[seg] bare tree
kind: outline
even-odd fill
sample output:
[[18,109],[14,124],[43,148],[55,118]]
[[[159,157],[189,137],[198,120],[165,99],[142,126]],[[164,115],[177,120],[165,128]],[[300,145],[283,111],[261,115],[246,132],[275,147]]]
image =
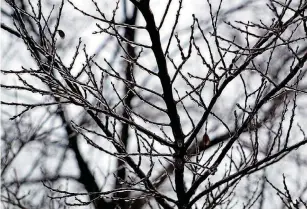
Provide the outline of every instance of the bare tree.
[[[3,208],[61,208],[87,206],[97,208],[266,208],[274,200],[274,208],[305,208],[307,199],[307,180],[301,176],[307,167],[306,156],[302,150],[306,146],[307,138],[305,134],[306,102],[307,19],[306,15],[307,1],[243,1],[238,3],[223,1],[201,2],[200,12],[184,9],[197,2],[133,0],[80,2],[71,0],[55,2],[6,0],[5,6],[1,9],[3,20],[1,27],[7,34],[7,42],[3,50],[4,60],[16,69],[2,69],[2,137],[1,172],[2,176],[1,197]],[[8,53],[17,47],[19,51],[14,51],[15,59]],[[81,38],[88,31],[89,39]],[[95,24],[95,28],[90,28],[91,23]]]

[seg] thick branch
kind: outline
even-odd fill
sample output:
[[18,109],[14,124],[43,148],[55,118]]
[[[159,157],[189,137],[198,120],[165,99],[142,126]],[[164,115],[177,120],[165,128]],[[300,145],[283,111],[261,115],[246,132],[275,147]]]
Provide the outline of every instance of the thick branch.
[[168,115],[170,119],[170,123],[174,137],[177,147],[175,159],[176,163],[175,177],[176,191],[179,202],[178,206],[181,205],[180,207],[184,205],[185,200],[184,175],[184,156],[186,151],[183,145],[184,143],[184,136],[181,125],[179,116],[173,96],[171,81],[168,72],[166,60],[163,52],[158,29],[156,26],[153,14],[151,10],[150,11],[149,1],[142,1],[137,5],[140,10],[146,22],[146,28],[149,34],[152,44],[152,50],[154,54],[159,70],[158,75],[159,76],[163,91],[163,98],[167,107]]

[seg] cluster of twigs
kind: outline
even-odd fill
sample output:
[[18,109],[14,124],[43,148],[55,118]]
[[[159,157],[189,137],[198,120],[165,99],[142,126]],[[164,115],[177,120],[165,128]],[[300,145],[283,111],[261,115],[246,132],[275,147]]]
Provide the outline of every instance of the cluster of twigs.
[[[124,0],[115,2],[113,11],[106,13],[98,2],[92,1],[97,14],[86,11],[72,1],[63,1],[47,15],[40,0],[36,5],[31,1],[19,3],[13,0],[5,0],[11,11],[13,27],[1,23],[1,28],[24,42],[37,67],[23,67],[19,70],[1,70],[5,76],[18,78],[17,84],[2,82],[2,91],[12,91],[41,98],[39,102],[1,101],[4,108],[16,107],[17,113],[8,117],[16,123],[4,124],[2,163],[2,202],[21,208],[35,207],[24,200],[28,195],[19,197],[19,190],[24,185],[42,183],[54,207],[81,206],[92,204],[95,208],[140,208],[145,207],[180,208],[214,208],[218,206],[231,208],[240,181],[251,174],[270,166],[307,143],[303,126],[295,125],[297,108],[301,106],[299,99],[306,93],[306,69],[307,51],[306,2],[270,1],[267,7],[276,17],[269,22],[226,21],[229,14],[246,7],[248,2],[227,11],[223,10],[223,0],[215,7],[208,1],[207,8],[210,17],[206,24],[193,14],[186,41],[177,30],[183,8],[183,1],[173,2],[169,0],[159,21],[151,8],[150,0],[130,1],[133,13],[127,14],[128,2]],[[96,22],[97,30],[93,34],[104,35],[117,43],[113,59],[98,59],[98,54],[90,53],[80,37],[73,53],[70,63],[64,62],[59,52],[58,42],[68,40],[65,30],[60,27],[64,14],[64,7],[69,7]],[[31,172],[21,179],[17,173],[13,178],[6,172],[13,169],[13,162],[21,151],[32,142],[38,142],[46,146],[55,146],[63,151],[55,168],[42,171],[41,177],[33,179]],[[113,175],[114,182],[103,188],[82,150],[81,141],[106,156],[110,156],[110,163],[116,163],[116,170],[106,175]],[[300,196],[297,202],[293,200],[284,180],[285,193],[268,181],[278,193],[285,205],[290,208],[300,208],[305,204]],[[61,174],[69,151],[73,151],[79,172],[78,176]],[[34,128],[27,115],[43,109],[49,114]],[[67,187],[58,187],[56,182],[64,182],[64,178],[81,184],[86,191],[74,191]],[[265,197],[263,191],[257,195],[255,191],[243,208],[250,208]],[[172,26],[167,25],[167,18],[174,4],[178,6]],[[51,142],[52,135],[60,129],[65,132],[63,139],[56,143]],[[82,109],[80,121],[68,116],[76,110]],[[162,42],[161,30],[169,26],[167,42]],[[148,41],[141,42],[136,38],[137,33],[146,33]],[[124,9],[123,21],[116,21],[122,5]],[[221,24],[232,33],[226,34],[219,29]],[[59,126],[50,123],[54,118],[61,121]],[[105,159],[90,159],[99,164],[104,163]],[[234,95],[224,95],[235,87]],[[33,169],[39,169],[39,163],[33,163]],[[43,147],[41,156],[48,155]],[[260,201],[259,205],[264,208],[264,202]],[[139,18],[143,21],[143,25],[138,23]],[[83,59],[82,65],[78,64]]]

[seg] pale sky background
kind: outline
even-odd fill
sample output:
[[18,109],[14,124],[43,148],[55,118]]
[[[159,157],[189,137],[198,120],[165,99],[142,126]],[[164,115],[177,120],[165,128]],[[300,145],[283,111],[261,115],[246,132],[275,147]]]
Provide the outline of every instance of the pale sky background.
[[[106,35],[97,34],[93,35],[92,33],[98,30],[96,26],[97,21],[85,17],[73,9],[69,3],[65,3],[62,19],[60,27],[65,33],[66,38],[63,40],[58,37],[58,47],[61,48],[60,54],[65,63],[69,64],[79,38],[82,37],[82,41],[86,44],[87,53],[91,54],[95,52],[103,45],[107,39]],[[43,143],[34,143],[27,147],[14,162],[14,166],[20,179],[30,173],[32,168],[34,159],[41,154],[39,150],[45,150],[53,156],[46,159],[45,164],[47,164],[50,171],[58,164],[56,160],[62,155],[61,142],[63,132],[59,129],[50,139],[57,145],[47,150]],[[19,70],[21,65],[25,67],[36,67],[24,45],[18,38],[13,37],[1,29],[1,69]],[[293,187],[294,194],[300,190],[295,188],[306,185],[306,179],[301,174],[307,173],[307,170],[299,170],[292,162],[291,157],[283,160],[277,164],[267,169],[269,179],[277,185],[281,185],[282,181],[282,172],[286,175],[289,182],[289,188]],[[209,20],[208,6],[206,1],[200,0],[186,1],[183,1],[183,9],[176,29],[183,44],[187,41],[190,34],[189,29],[192,22],[192,12],[201,20]],[[115,170],[115,164],[110,164],[111,159],[99,151],[92,148],[83,140],[79,140],[82,153],[85,159],[89,161],[100,186],[104,183],[101,172],[106,169]],[[270,22],[269,10],[259,9],[261,4],[263,7],[265,1],[260,0],[252,2],[248,9],[239,12],[234,15],[227,16],[226,21],[240,20],[246,22],[249,20],[259,22],[260,18],[263,22]],[[178,5],[174,4],[171,8],[161,31],[161,38],[164,49],[170,32],[170,26],[173,24]],[[237,79],[232,82],[222,95],[224,101],[232,101],[235,96],[237,96],[238,86],[241,80]],[[151,0],[151,5],[157,25],[160,21],[166,0]],[[72,152],[67,152],[68,158],[61,173],[77,175],[76,163]],[[113,39],[112,43],[108,44],[96,59],[103,66],[107,66],[103,61],[104,58],[108,60],[112,59],[115,40]],[[36,125],[40,124],[46,119],[45,111],[40,108],[38,108],[31,112],[31,118],[28,118]],[[204,68],[196,55],[184,66],[190,72],[196,73]],[[156,68],[153,55],[145,50],[144,53],[148,54],[139,60],[151,69]],[[115,1],[108,1],[107,5],[104,0],[99,2],[107,17],[111,17],[112,11],[114,8]],[[17,95],[19,101],[30,102],[38,102],[43,98],[39,96],[27,95],[21,93]],[[150,45],[149,37],[146,31],[137,32],[137,42]],[[77,6],[86,11],[91,11],[93,8],[91,1],[80,1],[74,0]],[[237,0],[225,0],[221,12],[240,4],[243,1]],[[78,116],[80,119],[80,109],[68,105],[71,120],[78,121]],[[170,51],[171,57],[175,52],[174,59],[177,63],[181,60],[177,48],[175,39],[173,39]],[[1,90],[1,101],[14,101],[13,95],[5,90]],[[1,77],[1,83],[6,84],[18,83],[17,79],[7,75]],[[223,103],[217,104],[216,111],[223,108],[225,115],[230,114],[229,117],[233,117],[233,113],[228,111],[229,104]],[[244,197],[244,194],[240,194],[240,187],[242,189],[258,178],[253,178],[253,180],[243,179],[237,190],[240,196]],[[298,113],[294,124],[300,123],[303,128],[307,129],[307,121]],[[46,122],[46,127],[61,125],[59,120],[53,117]],[[234,34],[222,24],[220,30],[221,35],[230,37]],[[84,61],[84,57],[81,52],[74,69],[79,70]],[[212,132],[212,137],[221,133],[225,129],[221,128]],[[122,11],[120,8],[115,20],[122,21]],[[144,25],[143,18],[139,12],[137,24]],[[12,23],[6,18],[2,17],[2,22],[12,27]],[[159,84],[157,80],[149,80],[146,85],[155,85]],[[178,84],[178,88],[179,92],[184,93],[186,87]],[[38,169],[33,172],[32,177],[39,176],[41,171]],[[71,189],[81,189],[73,183],[68,183]],[[279,197],[273,191],[269,196],[274,200]],[[104,148],[113,149],[111,145],[101,142]],[[2,105],[1,109],[10,112],[14,110]],[[292,133],[301,139],[302,135],[298,132],[296,126],[296,131]],[[303,152],[306,146],[300,148],[299,152],[302,156],[307,156]],[[113,66],[118,68],[123,64],[117,61]],[[111,185],[107,183],[103,190],[111,189]],[[1,8],[7,9],[7,5],[2,2]],[[211,98],[212,94],[208,90],[207,99]],[[213,9],[217,8],[215,1],[212,1]],[[303,106],[306,101],[306,96],[304,100],[299,102]],[[219,178],[219,173],[211,179],[213,180]],[[214,129],[213,125],[209,123],[209,130]],[[134,149],[134,144],[130,142],[130,149]],[[170,76],[173,72],[169,62]],[[259,172],[253,176],[260,176],[262,172]],[[146,76],[141,75],[137,79],[142,79]],[[3,113],[1,118],[7,118]],[[182,120],[187,118],[185,116],[181,116]],[[183,128],[187,131],[188,125]],[[224,165],[220,165],[221,171]],[[12,168],[10,173],[14,174]],[[296,155],[291,155],[293,159]],[[302,182],[298,185],[297,186],[297,182]],[[201,117],[196,114],[195,117]],[[6,123],[1,125],[5,127]],[[211,24],[207,24],[209,28]],[[255,78],[252,82],[256,82]],[[154,173],[159,170],[157,168]]]

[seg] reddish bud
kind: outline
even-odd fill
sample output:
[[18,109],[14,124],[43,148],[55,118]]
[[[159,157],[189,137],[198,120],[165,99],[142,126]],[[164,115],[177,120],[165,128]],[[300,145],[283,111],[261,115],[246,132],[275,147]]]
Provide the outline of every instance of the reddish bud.
[[210,140],[208,135],[207,134],[206,132],[203,136],[203,144],[205,147],[209,145],[210,144]]

